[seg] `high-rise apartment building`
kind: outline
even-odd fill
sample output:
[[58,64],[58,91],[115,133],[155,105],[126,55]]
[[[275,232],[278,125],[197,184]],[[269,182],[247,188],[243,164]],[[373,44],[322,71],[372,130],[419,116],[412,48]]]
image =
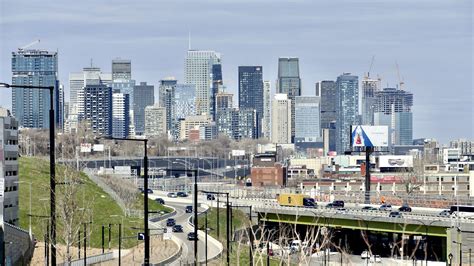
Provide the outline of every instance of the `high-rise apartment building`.
[[10,113],[7,109],[0,108],[0,187],[2,187],[2,191],[0,191],[0,215],[3,216],[3,221],[7,223],[19,226],[19,188],[20,184],[18,184],[19,168],[18,159],[19,155],[18,142],[18,131],[19,123]]
[[84,114],[81,119],[86,122],[88,129],[92,131],[94,134],[106,136],[110,136],[112,133],[112,88],[102,84],[97,85],[86,85],[84,88]]
[[413,95],[412,93],[394,88],[384,88],[384,89],[375,93],[376,101],[374,111],[374,125],[386,125],[389,129],[389,145],[412,145],[413,139],[413,119],[411,109],[413,105]]
[[167,132],[166,119],[166,108],[156,105],[152,106],[147,106],[145,109],[145,137],[158,136],[166,136]]
[[472,140],[463,139],[460,139],[456,140],[450,141],[450,148],[456,148],[460,150],[461,155],[474,155],[474,141]]
[[222,92],[218,92],[220,93],[216,94],[216,114],[217,114],[222,111],[228,109],[233,108],[233,95],[232,93]]
[[283,144],[287,143],[291,143],[291,100],[289,99],[287,94],[275,94],[272,103],[272,111],[271,118],[272,116],[271,127],[272,127],[271,134],[271,141],[274,143],[279,143]]
[[227,136],[230,138],[237,140],[248,138],[252,139],[257,137],[257,132],[256,128],[257,122],[257,114],[255,109],[249,108],[244,109],[232,108],[228,108],[219,111],[217,115],[217,119],[216,123],[218,132]]
[[270,139],[271,125],[271,85],[270,81],[264,81],[263,86],[263,107],[262,128],[262,133],[265,138]]
[[57,124],[57,128],[61,131],[65,130],[64,129],[64,124],[66,116],[65,113],[65,98],[64,86],[63,84],[59,84],[58,91],[58,97],[57,104],[57,108],[55,108],[55,112],[57,112],[57,118],[58,116]]
[[78,121],[83,119],[81,118],[84,114],[84,87],[88,85],[105,85],[111,87],[112,85],[112,73],[102,73],[100,68],[90,66],[92,67],[85,67],[82,72],[72,73],[69,74],[70,97],[69,108],[69,116],[67,117],[69,128],[72,131],[76,130]]
[[114,81],[119,80],[131,80],[131,60],[118,59],[114,59],[113,61],[112,59],[112,78]]
[[278,71],[277,88],[277,92],[281,94],[283,93],[288,95],[288,99],[291,100],[292,105],[291,108],[291,137],[293,141],[295,134],[295,115],[294,110],[295,97],[301,95],[301,82],[299,70],[299,59],[290,57],[279,58]]
[[174,92],[173,115],[172,119],[176,124],[179,119],[185,118],[189,116],[194,116],[196,113],[195,105],[196,97],[196,93],[195,86],[191,84],[176,84]]
[[[59,85],[58,78],[58,56],[57,52],[53,52],[42,50],[28,50],[18,49],[18,51],[12,53],[12,85],[56,86],[54,93],[55,99],[53,108],[56,109],[55,114],[55,123],[57,124],[59,120],[59,114],[57,110],[59,104],[58,89]],[[12,88],[12,112],[21,127],[32,128],[49,128],[50,92],[46,90],[22,88]]]
[[167,115],[166,121],[167,127],[168,129],[172,128],[173,122],[174,112],[173,108],[175,101],[175,88],[177,84],[177,80],[173,77],[169,77],[159,81],[159,106],[164,107],[166,110],[166,117]]
[[212,65],[212,83],[211,96],[211,100],[210,105],[211,103],[211,114],[213,118],[214,122],[216,119],[216,96],[221,90],[222,92],[223,84],[222,69],[222,65],[220,63]]
[[185,62],[185,84],[194,84],[196,89],[196,114],[200,115],[203,114],[211,115],[212,87],[212,76],[213,65],[221,64],[221,55],[213,51],[188,50]]
[[112,137],[117,138],[125,138],[128,136],[130,123],[130,95],[121,92],[117,90],[113,92],[112,97]]
[[197,115],[195,116],[189,116],[183,119],[180,119],[180,123],[179,130],[180,128],[179,140],[185,140],[189,138],[190,131],[196,129],[199,133],[199,127],[211,124],[212,120],[210,116],[206,115]]
[[261,136],[262,126],[262,119],[264,111],[264,104],[263,75],[263,70],[262,66],[239,66],[238,70],[239,84],[238,88],[239,92],[239,109],[252,109],[256,110],[257,118],[257,122],[256,127],[257,137]]
[[361,83],[362,91],[361,113],[362,117],[362,125],[374,125],[374,113],[376,102],[376,98],[375,96],[377,91],[379,91],[380,85],[380,80],[376,79],[372,79],[365,75]]
[[344,73],[337,77],[336,86],[337,91],[336,96],[337,106],[336,111],[337,115],[336,126],[336,150],[338,154],[342,154],[347,151],[350,151],[350,131],[351,125],[356,125],[360,123],[359,108],[359,97],[358,76],[352,75],[349,73]]
[[320,109],[321,107],[321,126],[323,139],[326,144],[327,151],[336,151],[336,130],[337,108],[337,94],[336,81],[326,80],[324,81],[316,82],[316,96],[319,96],[321,100]]
[[148,85],[147,82],[140,82],[140,84],[134,86],[133,101],[133,118],[136,135],[143,135],[145,130],[145,108],[148,106],[153,106],[155,102],[154,99],[154,85]]
[[317,142],[321,141],[320,113],[320,97],[314,96],[295,96],[295,142]]

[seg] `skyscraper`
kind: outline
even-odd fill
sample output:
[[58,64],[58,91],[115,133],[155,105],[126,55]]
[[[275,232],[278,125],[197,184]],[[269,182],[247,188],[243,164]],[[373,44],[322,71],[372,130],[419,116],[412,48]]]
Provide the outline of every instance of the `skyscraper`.
[[365,75],[361,83],[362,89],[362,103],[361,110],[362,120],[362,124],[367,125],[374,125],[374,111],[376,102],[375,93],[379,90],[380,86],[380,80],[372,79]]
[[[12,53],[12,85],[19,85],[50,86],[55,86],[54,97],[55,95],[55,102],[53,108],[57,108],[59,100],[58,93],[59,82],[57,78],[58,74],[58,56],[57,52],[51,52],[43,50],[28,50],[18,49],[18,51]],[[49,128],[50,95],[48,90],[31,89],[23,88],[12,88],[12,112],[21,127],[34,128]],[[59,120],[58,110],[56,110],[55,115],[56,125]]]
[[220,93],[216,94],[216,115],[220,112],[227,109],[233,108],[233,95],[232,93],[222,92],[218,92]]
[[115,59],[113,60],[112,61],[112,78],[114,81],[117,80],[131,80],[131,60]]
[[64,89],[64,85],[62,84],[60,84],[58,90],[58,100],[56,101],[57,105],[57,106],[55,109],[57,113],[58,120],[57,121],[57,128],[61,131],[65,130],[64,129],[65,113],[65,102],[64,93],[65,95]]
[[257,137],[261,136],[262,124],[262,119],[264,111],[263,98],[264,98],[263,83],[263,68],[260,66],[239,66],[238,70],[239,84],[238,88],[239,90],[239,109],[252,109],[256,110],[257,118],[256,131],[257,129]]
[[196,87],[196,112],[198,115],[205,114],[211,114],[212,86],[212,69],[213,65],[220,64],[221,60],[220,54],[212,51],[188,50],[185,62],[185,84],[194,84]]
[[286,58],[281,57],[279,60],[278,68],[277,91],[279,94],[283,93],[288,95],[288,99],[290,99],[292,104],[291,109],[291,138],[293,139],[295,135],[295,114],[294,112],[295,108],[294,103],[295,97],[301,95],[301,81],[299,71],[299,58],[285,57]]
[[134,85],[133,102],[133,111],[135,131],[136,135],[143,135],[145,130],[145,107],[154,105],[154,85],[149,85],[145,82],[140,82],[140,85]]
[[164,107],[166,110],[166,120],[167,128],[171,130],[173,123],[174,112],[173,108],[175,101],[175,88],[177,84],[177,80],[173,77],[169,77],[159,81],[159,106]]
[[251,108],[237,109],[239,108],[229,108],[221,110],[217,113],[217,119],[216,123],[218,132],[223,134],[233,139],[238,140],[248,138],[252,139],[257,137],[256,126],[257,120],[256,122],[257,117],[256,110]]
[[152,106],[147,106],[145,109],[145,137],[156,136],[162,136],[167,134],[166,119],[166,108],[157,105]]
[[384,89],[375,93],[376,102],[374,112],[374,125],[385,125],[389,127],[389,145],[411,145],[413,141],[413,125],[411,109],[413,105],[413,94],[403,90],[399,90],[395,88],[384,88]]
[[112,77],[111,73],[102,73],[100,68],[90,66],[92,67],[85,67],[82,72],[74,73],[69,73],[70,97],[69,112],[68,121],[70,128],[73,132],[77,127],[78,121],[82,119],[81,117],[84,113],[84,87],[88,85],[98,85],[102,84],[111,87],[112,85]]
[[80,119],[86,121],[88,129],[92,130],[93,133],[99,135],[110,136],[112,133],[112,89],[102,84],[96,85],[86,85],[84,88],[84,114]]
[[274,143],[282,143],[282,144],[291,142],[291,100],[289,99],[287,94],[275,94],[274,98],[272,101],[272,119],[271,123],[272,128],[271,133],[271,141]]
[[320,97],[314,96],[295,96],[295,142],[316,142],[321,141],[320,112]]
[[222,66],[219,62],[218,64],[213,64],[212,67],[212,80],[211,101],[210,100],[211,107],[211,114],[214,121],[216,118],[216,94],[220,92],[221,91],[223,86],[222,70]]
[[264,81],[263,94],[263,108],[262,129],[262,133],[265,138],[270,139],[271,125],[271,85],[270,81]]
[[336,130],[337,108],[337,94],[336,83],[335,81],[325,80],[316,83],[316,96],[319,96],[321,99],[321,130],[327,133],[321,135],[325,136],[324,140],[327,144],[327,151],[336,151]]
[[112,137],[119,138],[126,138],[129,132],[130,118],[130,95],[121,92],[117,90],[113,92],[112,97]]
[[359,124],[360,120],[359,111],[359,99],[358,76],[352,75],[349,73],[344,73],[338,77],[336,83],[337,92],[336,95],[337,107],[336,111],[337,115],[336,126],[336,149],[337,153],[342,154],[346,151],[350,151],[350,129],[351,125]]

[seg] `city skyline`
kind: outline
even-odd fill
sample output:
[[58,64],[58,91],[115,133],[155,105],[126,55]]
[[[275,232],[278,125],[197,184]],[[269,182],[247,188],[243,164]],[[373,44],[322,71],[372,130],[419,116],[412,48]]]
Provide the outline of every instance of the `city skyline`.
[[[10,57],[12,52],[36,39],[41,39],[41,43],[34,45],[34,49],[58,50],[59,79],[66,89],[66,99],[69,99],[68,75],[90,65],[91,57],[94,65],[106,72],[111,72],[111,61],[119,57],[132,60],[133,77],[137,82],[146,81],[157,89],[158,80],[175,75],[179,82],[184,82],[184,62],[188,45],[188,36],[191,31],[191,48],[215,51],[222,54],[222,64],[224,84],[229,92],[236,94],[238,82],[238,66],[249,65],[260,65],[264,68],[263,79],[271,81],[274,95],[279,57],[290,56],[299,57],[302,83],[302,95],[314,95],[314,83],[321,80],[335,80],[342,72],[350,72],[360,78],[369,70],[371,58],[375,54],[375,62],[370,76],[382,75],[382,87],[394,87],[398,82],[395,61],[399,64],[406,90],[412,92],[416,97],[413,107],[414,138],[433,137],[444,143],[459,137],[472,138],[474,133],[473,125],[472,62],[466,54],[472,54],[472,4],[469,0],[449,4],[442,1],[423,1],[415,3],[408,1],[380,4],[373,1],[338,1],[334,3],[313,3],[304,1],[271,5],[267,2],[255,3],[255,8],[246,13],[238,12],[250,4],[232,1],[216,4],[215,0],[198,4],[188,1],[182,10],[183,20],[176,22],[164,11],[172,11],[178,8],[178,4],[164,3],[160,4],[161,18],[152,18],[153,11],[157,8],[152,2],[137,2],[133,11],[128,10],[126,3],[110,6],[93,2],[85,2],[78,6],[71,7],[55,1],[38,4],[8,1],[2,3],[0,70],[1,81],[11,82]],[[11,108],[11,93],[7,92],[0,102],[1,106]],[[292,38],[282,39],[278,33],[288,31],[290,27],[295,33]],[[91,16],[92,21],[76,14],[87,10],[93,15],[100,11],[99,16]],[[346,7],[338,17],[330,15],[341,3]],[[145,25],[157,19],[166,22],[166,27]],[[195,10],[213,14],[212,18],[196,17]],[[98,25],[98,30],[93,33],[86,30],[89,22]],[[263,23],[261,18],[262,10],[272,16]],[[222,25],[208,24],[219,19],[223,21]],[[291,9],[295,16],[281,11]],[[130,14],[123,20],[122,11]],[[123,26],[110,29],[110,24]],[[390,17],[382,13],[390,9]],[[231,18],[237,19],[240,23],[232,22]],[[98,7],[90,12],[91,5]],[[357,17],[347,16],[357,12]]]

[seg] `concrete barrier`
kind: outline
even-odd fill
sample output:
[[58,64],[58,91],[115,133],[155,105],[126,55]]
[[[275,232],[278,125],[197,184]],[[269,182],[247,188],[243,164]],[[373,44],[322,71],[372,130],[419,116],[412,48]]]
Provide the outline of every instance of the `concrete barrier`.
[[181,257],[183,249],[182,247],[183,245],[182,241],[178,238],[172,234],[171,239],[179,248],[177,252],[168,258],[161,261],[152,265],[162,266],[167,265],[177,260]]

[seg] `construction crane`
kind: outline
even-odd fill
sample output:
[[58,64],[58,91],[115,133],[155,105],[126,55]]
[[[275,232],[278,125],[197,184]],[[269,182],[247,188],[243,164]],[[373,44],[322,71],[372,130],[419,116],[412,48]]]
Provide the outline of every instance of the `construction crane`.
[[22,47],[21,47],[17,49],[21,51],[26,49],[38,43],[40,43],[40,42],[39,38],[38,40],[36,40]]
[[399,89],[402,90],[403,88],[404,82],[400,75],[399,66],[397,61],[396,64],[396,68],[398,77],[399,85]]
[[368,78],[366,79],[370,78],[370,72],[373,66],[375,58],[375,55],[372,56],[372,57],[370,66],[368,71],[367,74],[366,78]]

